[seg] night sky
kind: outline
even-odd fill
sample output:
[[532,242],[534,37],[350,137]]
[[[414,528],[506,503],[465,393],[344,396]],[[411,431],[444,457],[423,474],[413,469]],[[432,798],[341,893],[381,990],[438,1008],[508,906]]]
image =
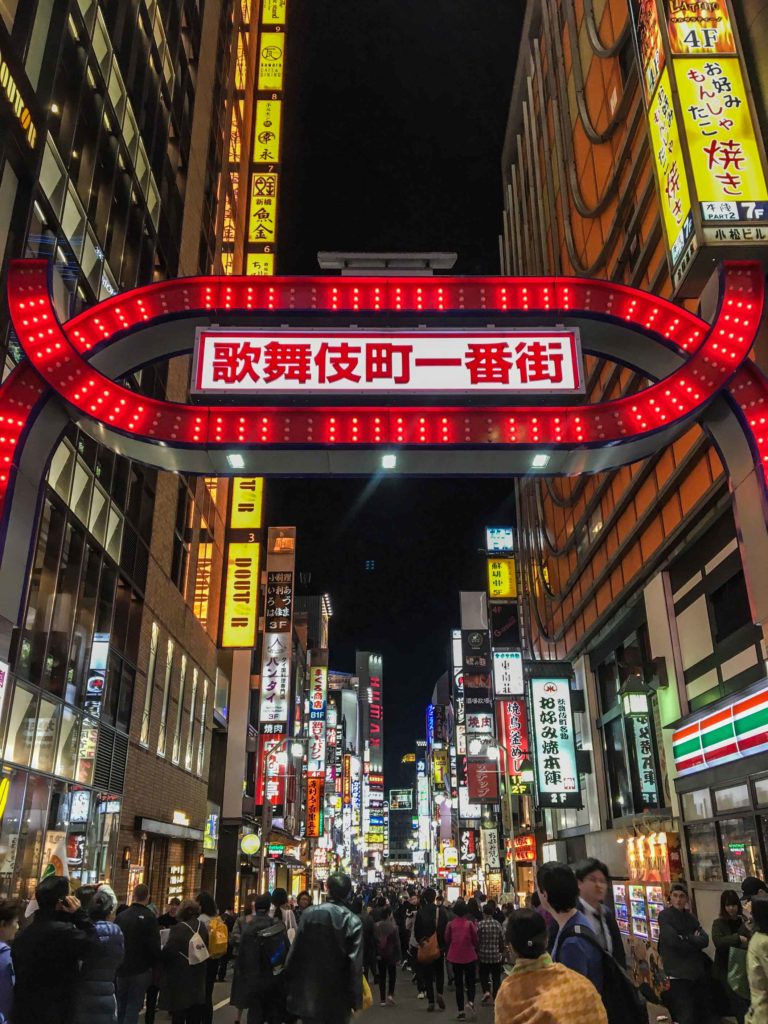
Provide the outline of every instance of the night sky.
[[[500,158],[524,8],[524,0],[291,0],[278,270],[285,274],[317,274],[317,251],[457,251],[457,274],[497,274],[502,202]],[[409,480],[389,477],[370,480],[274,480],[269,483],[268,512],[270,524],[298,526],[298,570],[311,573],[310,593],[330,592],[334,610],[331,632],[332,667],[354,672],[354,648],[381,651],[384,661],[386,787],[397,785],[400,758],[424,732],[424,711],[436,679],[446,669],[451,629],[459,626],[459,590],[484,588],[483,526],[513,521],[512,480]],[[374,572],[365,571],[366,560],[375,561]]]

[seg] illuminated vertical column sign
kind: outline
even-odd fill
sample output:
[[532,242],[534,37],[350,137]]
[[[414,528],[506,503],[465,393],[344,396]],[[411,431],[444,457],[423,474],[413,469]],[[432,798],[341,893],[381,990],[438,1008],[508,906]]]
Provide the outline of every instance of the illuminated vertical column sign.
[[256,112],[249,171],[249,197],[246,252],[246,273],[250,275],[271,275],[275,273],[275,255],[277,251],[277,227],[285,65],[287,0],[264,0],[260,23],[257,80]]
[[683,296],[696,296],[710,275],[712,259],[760,258],[768,242],[768,189],[764,148],[753,108],[750,88],[729,0],[687,5],[676,0],[636,0],[635,28],[653,163],[657,182],[662,221],[673,283]]
[[259,477],[238,477],[232,479],[231,484],[227,534],[226,566],[224,576],[224,594],[219,646],[225,648],[251,648],[255,645],[258,616],[259,583],[263,493],[263,480]]

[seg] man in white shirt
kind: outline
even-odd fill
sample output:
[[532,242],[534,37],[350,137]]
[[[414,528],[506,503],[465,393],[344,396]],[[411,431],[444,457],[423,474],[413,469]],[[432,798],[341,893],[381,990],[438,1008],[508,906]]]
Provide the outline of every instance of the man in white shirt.
[[610,886],[610,877],[606,865],[595,858],[588,858],[573,866],[579,889],[579,907],[593,930],[599,943],[622,967],[626,968],[626,955],[621,935],[614,914],[604,905]]

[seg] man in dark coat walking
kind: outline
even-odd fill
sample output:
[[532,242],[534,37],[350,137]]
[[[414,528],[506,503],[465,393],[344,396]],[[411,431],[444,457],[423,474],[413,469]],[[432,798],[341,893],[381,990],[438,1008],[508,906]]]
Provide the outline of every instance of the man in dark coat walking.
[[69,894],[69,880],[61,876],[48,876],[38,884],[35,896],[38,906],[32,922],[16,938],[12,947],[12,956],[15,973],[15,998],[12,1020],[17,1024],[75,1024],[75,1002],[79,976],[79,962],[88,958],[98,947],[98,940],[94,926],[82,909],[78,900]]
[[361,920],[348,907],[352,889],[350,876],[335,873],[327,881],[328,899],[326,903],[309,907],[302,913],[296,938],[292,946],[285,971],[288,1012],[300,1016],[304,1024],[347,1024],[353,1011],[362,1007],[363,932]]
[[259,895],[254,902],[254,913],[250,920],[242,929],[237,951],[231,993],[231,1004],[240,1010],[248,1009],[247,1024],[279,1024],[284,1019],[285,989],[282,974],[275,974],[275,968],[269,968],[263,955],[260,934],[269,929],[282,928],[285,947],[288,948],[288,935],[284,923],[270,916],[271,899],[269,895]]
[[144,884],[139,884],[134,888],[132,905],[118,914],[116,921],[123,933],[125,941],[125,958],[117,973],[118,1024],[136,1024],[152,979],[152,974],[160,959],[160,926],[157,918],[148,907],[150,889]]

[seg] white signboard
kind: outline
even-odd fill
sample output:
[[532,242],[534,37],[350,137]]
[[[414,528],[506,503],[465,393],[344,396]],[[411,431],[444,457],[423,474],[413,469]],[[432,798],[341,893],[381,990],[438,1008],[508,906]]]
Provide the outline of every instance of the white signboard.
[[522,652],[518,651],[497,651],[493,650],[493,671],[494,693],[497,698],[524,695]]
[[498,833],[495,827],[493,828],[482,828],[480,833],[481,839],[481,857],[484,870],[498,870],[500,867],[500,857],[499,850]]
[[467,785],[458,786],[459,804],[459,815],[461,819],[468,819],[481,818],[482,814],[482,805],[470,802]]
[[259,716],[260,723],[287,723],[289,719],[291,633],[266,633],[264,639]]
[[534,678],[530,680],[531,692],[532,717],[535,740],[537,787],[541,807],[577,807],[581,804],[569,680],[565,678]]
[[301,394],[452,393],[570,393],[584,391],[579,334],[574,330],[416,332],[412,331],[366,332],[283,331],[198,329],[191,390],[198,394]]
[[489,553],[493,552],[514,553],[514,531],[513,527],[486,527],[486,549]]

